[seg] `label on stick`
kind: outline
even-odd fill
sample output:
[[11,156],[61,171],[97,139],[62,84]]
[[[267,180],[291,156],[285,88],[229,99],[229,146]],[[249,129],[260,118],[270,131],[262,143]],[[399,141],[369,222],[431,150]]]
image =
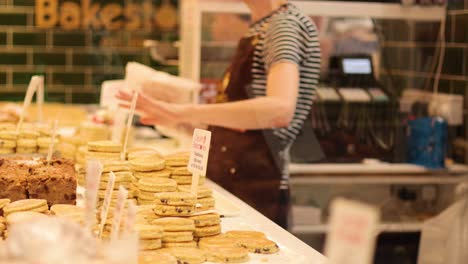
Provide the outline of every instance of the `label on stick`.
[[357,202],[339,198],[334,201],[331,206],[330,225],[330,230],[327,236],[325,247],[325,254],[329,259],[330,263],[339,264],[368,264],[372,263],[374,254],[377,225],[379,221],[379,212],[377,208]]
[[58,120],[55,120],[54,122],[52,136],[51,142],[49,146],[47,157],[47,163],[49,164],[51,161],[53,155],[55,142],[58,128]]
[[121,222],[125,204],[126,200],[128,196],[128,190],[127,190],[122,186],[120,186],[119,189],[116,205],[114,212],[114,216],[112,224],[111,235],[111,240],[114,241],[118,239],[119,235]]
[[189,162],[188,166],[188,170],[194,174],[197,174],[201,176],[206,176],[207,167],[209,151],[210,147],[211,136],[211,132],[206,130],[199,129],[195,129],[192,140],[192,144]]
[[127,215],[125,223],[125,228],[124,233],[125,235],[129,235],[133,234],[136,220],[137,210],[137,206],[134,201],[128,201]]
[[86,189],[85,196],[86,218],[86,223],[88,228],[92,228],[96,220],[95,209],[97,197],[97,193],[99,188],[99,184],[103,168],[102,164],[96,160],[89,160],[87,164],[86,173]]
[[127,149],[130,131],[132,126],[133,120],[135,113],[136,106],[138,97],[138,93],[136,91],[133,95],[131,104],[129,116],[127,122],[124,141],[122,152],[121,155],[121,160],[125,160]]
[[206,176],[207,166],[210,146],[211,138],[211,132],[206,130],[199,129],[195,129],[193,134],[191,151],[188,166],[188,170],[193,174],[192,179],[191,193],[197,196],[199,179],[200,176]]
[[100,225],[100,230],[99,235],[102,236],[103,229],[107,219],[110,205],[112,196],[113,189],[114,189],[116,175],[112,172],[110,172],[110,174],[108,182],[106,187],[106,191],[100,216],[101,220]]

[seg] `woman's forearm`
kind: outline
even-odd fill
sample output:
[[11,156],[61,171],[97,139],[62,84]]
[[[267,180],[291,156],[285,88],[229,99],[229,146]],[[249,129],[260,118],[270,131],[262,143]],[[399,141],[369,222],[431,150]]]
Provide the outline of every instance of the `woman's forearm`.
[[246,130],[270,128],[283,127],[287,126],[293,117],[294,112],[287,102],[275,97],[262,97],[258,98],[235,102],[215,104],[205,105],[194,105],[186,112],[187,118],[197,123],[201,123],[209,125],[225,127],[231,129]]

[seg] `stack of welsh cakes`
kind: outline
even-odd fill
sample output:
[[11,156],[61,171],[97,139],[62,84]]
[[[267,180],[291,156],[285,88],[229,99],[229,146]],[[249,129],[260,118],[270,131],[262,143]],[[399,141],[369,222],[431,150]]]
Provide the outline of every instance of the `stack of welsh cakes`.
[[120,160],[121,158],[122,145],[118,143],[111,141],[90,141],[88,145],[86,156],[86,160],[98,160],[102,162],[112,160]]
[[[196,212],[200,212],[215,209],[215,199],[213,196],[213,191],[209,188],[205,186],[199,186],[197,192],[197,203]],[[190,185],[186,186],[182,185],[178,187],[178,191],[181,192],[191,192],[191,187]]]
[[23,154],[30,154],[37,153],[37,139],[40,135],[39,132],[32,130],[23,130],[18,134],[18,138],[16,144],[16,153]]
[[[38,151],[39,154],[43,154],[47,155],[49,150],[49,147],[52,142],[52,138],[50,137],[39,137],[37,140],[37,144],[39,148]],[[56,137],[54,141],[55,146],[56,148],[59,141]]]
[[[167,169],[171,170],[171,179],[175,180],[179,186],[184,186],[191,185],[192,181],[192,174],[187,168],[189,161],[189,153],[177,153],[171,155],[165,156],[165,160]],[[199,185],[203,185],[205,182],[205,177],[200,177],[199,181]]]
[[0,154],[11,154],[16,152],[15,147],[16,149],[17,141],[16,143],[17,138],[17,134],[13,131],[6,130],[2,130],[1,132],[0,130]]
[[[109,182],[110,176],[112,171],[115,176],[115,182],[111,197],[111,204],[115,204],[118,194],[119,186],[122,186],[128,190],[131,190],[132,178],[132,173],[129,165],[127,161],[115,160],[107,160],[102,163],[103,167],[102,173],[99,185],[98,197],[99,199],[99,204],[101,204],[104,199],[106,191],[107,186]],[[133,198],[133,195],[129,192],[129,198]]]
[[137,190],[137,195],[138,204],[143,205],[154,205],[155,196],[154,195],[161,192],[172,192],[177,190],[177,183],[173,180],[169,179],[171,173],[165,167],[165,162],[161,158],[153,157],[145,157],[141,158],[137,158],[129,161],[129,163],[133,173],[133,182]]

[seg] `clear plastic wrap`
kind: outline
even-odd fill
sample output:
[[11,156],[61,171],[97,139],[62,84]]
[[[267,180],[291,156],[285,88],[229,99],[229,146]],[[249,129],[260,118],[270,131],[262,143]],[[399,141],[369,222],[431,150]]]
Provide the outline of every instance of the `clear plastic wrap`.
[[6,249],[6,256],[7,260],[16,261],[21,261],[27,263],[33,263],[56,264],[63,263],[76,264],[86,263],[97,256],[97,243],[95,238],[81,226],[71,221],[55,217],[48,217],[46,218],[38,218],[31,221],[26,221],[13,225],[9,230],[9,237],[5,245]]
[[459,201],[445,210],[437,216],[425,222],[422,230],[418,261],[419,264],[463,264],[468,263],[468,235],[468,196],[465,194],[465,198]]
[[102,243],[93,236],[90,231],[72,221],[63,218],[53,217],[39,218],[30,221],[25,221],[14,225],[9,228],[9,234],[8,239],[0,244],[0,264],[6,263],[37,264],[82,264],[95,263],[118,264],[136,264],[138,258],[137,254],[138,250],[138,237],[135,235],[128,235],[118,240],[107,243]]

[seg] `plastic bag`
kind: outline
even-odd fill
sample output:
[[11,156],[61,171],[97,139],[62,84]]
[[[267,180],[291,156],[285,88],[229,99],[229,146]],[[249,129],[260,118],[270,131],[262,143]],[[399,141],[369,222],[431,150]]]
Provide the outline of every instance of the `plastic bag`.
[[25,221],[12,225],[9,231],[9,237],[6,243],[7,259],[13,261],[21,261],[27,263],[62,264],[66,259],[69,264],[85,263],[91,259],[95,258],[97,254],[96,250],[97,248],[95,238],[81,226],[71,221],[55,217],[46,217],[44,218],[37,218],[32,221]]
[[455,203],[437,216],[425,222],[422,229],[419,252],[418,263],[421,264],[463,264],[468,263],[468,251],[465,249],[468,248],[468,196],[465,196],[465,199]]
[[[129,89],[141,92],[153,99],[171,103],[187,104],[192,103],[197,103],[201,87],[202,85],[189,79],[171,75],[167,73],[155,70],[145,65],[134,62],[129,62],[126,66],[125,85],[127,89]],[[191,145],[191,138],[192,128],[189,128],[189,133],[187,133],[187,128],[182,126],[178,127],[173,127],[157,126],[157,130],[162,134],[168,137],[174,138],[178,140],[181,147],[185,147]]]
[[67,219],[55,217],[46,217],[44,218],[36,218],[32,221],[26,221],[12,225],[9,231],[9,236],[7,241],[0,245],[0,264],[6,263],[37,264],[81,264],[96,263],[119,264],[136,264],[138,259],[138,236],[133,234],[128,235],[111,243],[101,243],[85,228]]

